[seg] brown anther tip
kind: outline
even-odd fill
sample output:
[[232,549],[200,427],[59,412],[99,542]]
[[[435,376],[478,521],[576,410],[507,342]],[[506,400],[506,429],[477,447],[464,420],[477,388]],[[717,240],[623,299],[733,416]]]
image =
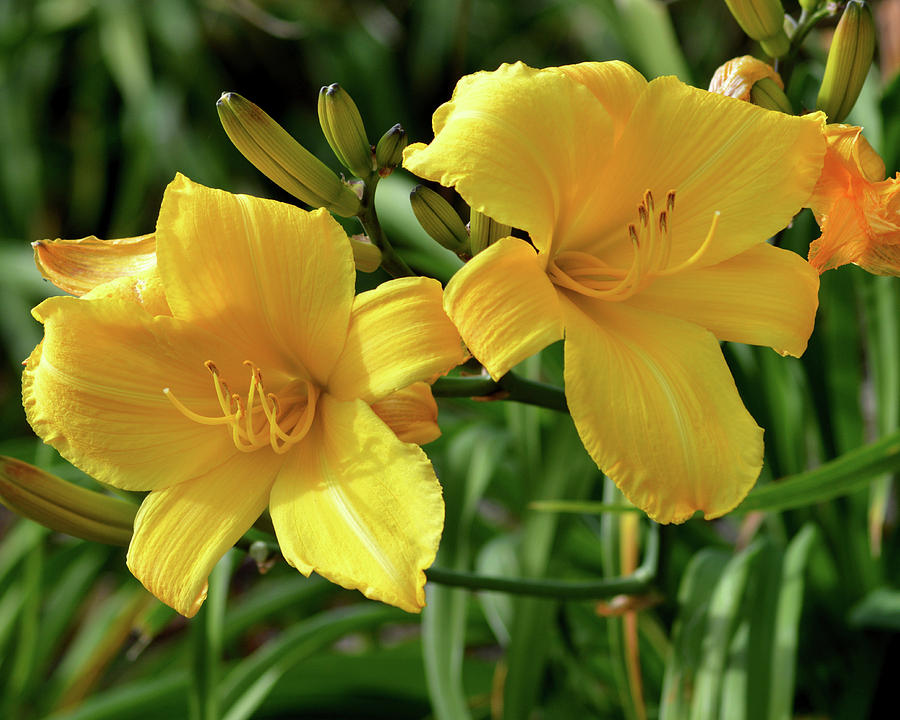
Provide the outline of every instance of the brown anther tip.
[[208,360],[204,362],[204,365],[209,371],[215,375],[220,374],[216,366],[213,362]]

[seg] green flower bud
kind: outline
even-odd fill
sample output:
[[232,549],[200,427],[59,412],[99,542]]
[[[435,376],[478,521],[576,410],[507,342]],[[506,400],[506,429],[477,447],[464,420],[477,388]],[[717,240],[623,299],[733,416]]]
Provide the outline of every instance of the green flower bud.
[[725,0],[735,19],[747,35],[760,43],[764,51],[771,57],[780,57],[786,54],[791,46],[784,29],[784,12],[780,0]]
[[437,193],[424,186],[419,185],[410,193],[410,201],[413,212],[423,229],[437,242],[444,247],[458,254],[466,251],[469,240],[469,236],[464,224],[452,206]]
[[314,207],[322,207],[343,217],[352,217],[360,211],[360,201],[356,194],[344,184],[338,176],[302,146],[258,106],[235,93],[224,93],[217,103],[217,109],[222,125],[231,141],[244,156],[272,181],[305,203]]
[[510,226],[499,223],[480,212],[472,210],[470,218],[469,228],[471,255],[476,255],[498,240],[509,235],[511,230]]
[[407,134],[400,124],[396,124],[381,137],[376,146],[375,155],[379,175],[386,178],[402,161],[402,153],[408,143]]
[[753,85],[750,91],[750,101],[754,104],[767,109],[778,111],[788,114],[793,114],[793,110],[789,100],[781,88],[770,78],[766,77],[759,80]]
[[362,119],[356,104],[345,90],[335,83],[321,88],[318,103],[318,114],[321,127],[329,144],[340,162],[356,176],[365,179],[375,171],[375,161],[371,145],[368,140]]
[[858,98],[873,59],[875,43],[875,24],[870,7],[864,2],[852,0],[847,5],[836,29],[828,55],[823,80],[816,103],[816,109],[826,112],[830,123],[840,123],[849,113]]
[[53,530],[91,541],[126,546],[130,543],[137,506],[123,500],[80,487],[17,459],[0,456],[0,502],[12,510]]

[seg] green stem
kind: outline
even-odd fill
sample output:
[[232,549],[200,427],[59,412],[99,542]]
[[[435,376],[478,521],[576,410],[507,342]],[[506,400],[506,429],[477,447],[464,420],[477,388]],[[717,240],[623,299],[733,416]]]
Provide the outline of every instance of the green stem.
[[497,399],[504,399],[538,406],[562,412],[568,412],[564,390],[555,386],[522,378],[510,372],[496,381],[484,376],[472,377],[449,377],[439,378],[432,386],[433,395],[437,397],[480,397],[498,395]]
[[376,174],[364,181],[364,191],[360,211],[357,216],[369,239],[382,253],[381,267],[394,278],[412,276],[416,274],[394,250],[380,224],[377,214],[374,201],[378,178]]
[[595,581],[574,581],[543,579],[519,579],[488,576],[433,567],[425,571],[428,581],[440,584],[467,588],[471,590],[504,592],[510,594],[554,598],[564,600],[583,600],[607,598],[622,594],[641,594],[648,591],[655,576],[658,562],[659,540],[658,526],[653,524],[650,529],[645,557],[641,565],[630,575]]
[[786,89],[792,71],[796,55],[809,32],[824,18],[833,16],[833,11],[826,5],[810,14],[804,9],[798,20],[798,24],[791,38],[789,51],[782,59],[776,60],[775,69],[780,75]]
[[191,685],[191,706],[192,716],[198,720],[219,720],[219,676],[223,647],[225,607],[230,577],[232,558],[227,552],[210,573],[208,597],[192,623],[193,647],[193,681]]

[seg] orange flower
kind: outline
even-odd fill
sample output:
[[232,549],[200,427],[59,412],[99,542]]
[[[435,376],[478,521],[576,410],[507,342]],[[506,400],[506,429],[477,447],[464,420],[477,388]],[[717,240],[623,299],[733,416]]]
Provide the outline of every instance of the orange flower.
[[881,275],[900,275],[900,175],[886,180],[884,162],[864,138],[860,127],[833,123],[826,127],[827,149],[822,173],[809,203],[822,232],[821,236],[810,245],[808,260],[819,273],[853,262],[871,273]]

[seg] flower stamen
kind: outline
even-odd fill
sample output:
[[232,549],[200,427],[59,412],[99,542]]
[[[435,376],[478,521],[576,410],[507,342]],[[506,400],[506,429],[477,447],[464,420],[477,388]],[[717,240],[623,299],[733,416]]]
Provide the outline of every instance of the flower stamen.
[[715,213],[706,237],[697,250],[677,266],[669,267],[672,249],[671,226],[676,194],[674,190],[667,192],[665,208],[657,213],[651,190],[647,190],[637,208],[638,222],[627,224],[626,232],[633,249],[632,263],[628,268],[613,267],[593,255],[579,251],[562,251],[548,263],[549,278],[557,285],[589,297],[617,302],[626,300],[650,284],[655,278],[673,275],[696,265],[709,249],[716,231],[720,213]]
[[[273,393],[267,392],[264,386],[261,371],[250,361],[243,362],[251,371],[246,403],[239,394],[230,392],[214,363],[207,361],[204,365],[212,375],[215,393],[222,413],[219,417],[204,416],[191,410],[175,397],[170,388],[164,388],[163,393],[184,416],[195,422],[206,425],[228,425],[235,448],[242,452],[252,452],[268,445],[277,453],[283,454],[306,436],[313,422],[319,391],[308,380],[298,380],[290,383],[281,390],[283,402]],[[268,425],[268,433],[262,432]],[[282,405],[286,408],[283,414],[281,410]]]

